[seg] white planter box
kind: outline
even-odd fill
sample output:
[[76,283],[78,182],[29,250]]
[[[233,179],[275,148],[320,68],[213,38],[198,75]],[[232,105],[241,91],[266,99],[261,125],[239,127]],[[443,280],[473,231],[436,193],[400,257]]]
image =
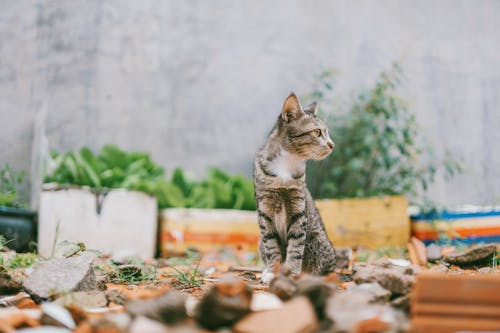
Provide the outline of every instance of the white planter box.
[[138,256],[144,258],[154,257],[156,248],[157,230],[157,203],[155,198],[140,192],[136,192],[119,189],[110,191],[101,201],[100,213],[98,210],[98,196],[86,189],[64,189],[51,191],[42,191],[40,198],[38,244],[39,253],[43,256],[48,257],[54,253],[54,244],[58,244],[63,241],[68,241],[73,243],[82,242],[86,245],[87,249],[94,249],[117,257],[132,256]]

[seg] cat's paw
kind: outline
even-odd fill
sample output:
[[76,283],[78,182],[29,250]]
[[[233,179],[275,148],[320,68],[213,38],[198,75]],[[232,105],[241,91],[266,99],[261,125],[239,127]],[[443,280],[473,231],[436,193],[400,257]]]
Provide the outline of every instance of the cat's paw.
[[274,278],[275,274],[269,269],[267,268],[262,272],[261,277],[261,282],[266,283],[266,284],[270,283],[273,278]]

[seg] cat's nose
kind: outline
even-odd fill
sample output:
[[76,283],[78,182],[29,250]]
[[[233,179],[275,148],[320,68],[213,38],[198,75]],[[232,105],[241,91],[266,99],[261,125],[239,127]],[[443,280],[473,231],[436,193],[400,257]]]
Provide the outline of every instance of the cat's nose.
[[333,150],[335,146],[333,142],[334,141],[328,141],[327,144],[331,150]]

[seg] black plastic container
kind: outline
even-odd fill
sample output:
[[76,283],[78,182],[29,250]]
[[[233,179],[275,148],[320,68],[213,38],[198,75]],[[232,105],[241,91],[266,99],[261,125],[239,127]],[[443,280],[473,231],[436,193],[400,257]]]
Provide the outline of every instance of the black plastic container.
[[8,242],[7,247],[18,252],[23,252],[32,251],[36,248],[35,244],[36,240],[36,233],[37,229],[36,226],[37,216],[36,212],[24,209],[15,208],[0,206],[0,235],[3,235]]

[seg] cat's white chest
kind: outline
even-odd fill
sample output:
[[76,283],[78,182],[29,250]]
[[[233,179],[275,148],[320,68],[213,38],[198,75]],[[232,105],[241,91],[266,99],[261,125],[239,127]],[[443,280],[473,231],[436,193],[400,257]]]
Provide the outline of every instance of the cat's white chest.
[[304,160],[296,156],[286,152],[282,152],[271,164],[271,170],[274,175],[283,181],[288,181],[294,179],[294,175],[300,174],[304,172]]

